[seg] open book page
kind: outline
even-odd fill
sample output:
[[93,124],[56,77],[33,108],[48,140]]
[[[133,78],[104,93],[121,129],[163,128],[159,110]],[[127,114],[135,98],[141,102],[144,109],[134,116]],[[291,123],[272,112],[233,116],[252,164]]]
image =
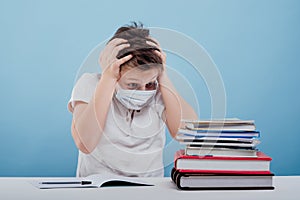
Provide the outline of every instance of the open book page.
[[95,185],[99,187],[116,186],[152,186],[154,185],[143,180],[140,179],[142,178],[135,177],[131,177],[119,176],[111,174],[97,174],[93,175],[90,175],[85,178],[93,181],[93,185]]
[[80,178],[55,178],[51,179],[51,178],[36,180],[30,181],[31,184],[40,189],[44,189],[65,188],[96,188],[101,187],[122,186],[153,186],[153,184],[152,184],[140,179],[141,178],[131,177],[118,176],[111,174],[94,174],[96,175],[91,175],[86,177]]

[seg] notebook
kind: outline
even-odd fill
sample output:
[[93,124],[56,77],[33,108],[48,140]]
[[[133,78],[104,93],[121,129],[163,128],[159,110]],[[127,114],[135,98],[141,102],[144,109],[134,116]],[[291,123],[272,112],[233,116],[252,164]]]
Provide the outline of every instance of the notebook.
[[92,175],[82,178],[67,178],[43,179],[30,181],[31,184],[40,189],[45,189],[66,188],[93,188],[123,186],[155,186],[152,184],[144,181],[136,177],[130,177],[118,176],[111,174],[94,174],[96,175]]

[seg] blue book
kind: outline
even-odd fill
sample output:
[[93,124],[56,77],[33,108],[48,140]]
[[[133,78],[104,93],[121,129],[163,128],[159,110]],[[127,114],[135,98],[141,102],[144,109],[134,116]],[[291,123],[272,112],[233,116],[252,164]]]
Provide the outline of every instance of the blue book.
[[195,130],[183,129],[179,129],[178,132],[178,134],[182,134],[187,136],[202,137],[212,137],[231,138],[259,138],[260,136],[260,131],[257,130],[253,131],[242,131],[234,130],[236,131],[229,130],[216,131],[208,130]]

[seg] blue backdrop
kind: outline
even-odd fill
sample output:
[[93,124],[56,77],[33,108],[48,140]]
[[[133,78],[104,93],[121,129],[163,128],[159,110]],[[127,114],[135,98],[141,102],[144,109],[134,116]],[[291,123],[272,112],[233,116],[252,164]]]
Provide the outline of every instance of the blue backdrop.
[[[261,143],[259,148],[272,157],[271,170],[277,175],[300,175],[300,153],[298,124],[300,119],[300,97],[299,90],[300,80],[299,76],[300,72],[299,48],[300,44],[300,2],[296,0],[284,0],[280,1],[268,0],[226,0],[215,0],[182,2],[166,1],[122,1],[118,2],[106,1],[20,1],[0,1],[0,70],[1,74],[0,85],[1,97],[0,112],[0,176],[75,176],[77,152],[70,133],[71,115],[67,110],[67,103],[69,99],[78,68],[92,49],[101,42],[111,36],[117,28],[134,20],[143,22],[147,27],[161,27],[176,30],[191,37],[205,48],[216,64],[223,79],[227,97],[227,116],[255,120],[257,127],[261,132]],[[209,117],[209,99],[203,95],[200,117]],[[169,65],[176,64],[176,59],[169,55]],[[165,176],[169,175],[170,164],[166,169]],[[201,90],[196,90],[197,96],[201,97]]]

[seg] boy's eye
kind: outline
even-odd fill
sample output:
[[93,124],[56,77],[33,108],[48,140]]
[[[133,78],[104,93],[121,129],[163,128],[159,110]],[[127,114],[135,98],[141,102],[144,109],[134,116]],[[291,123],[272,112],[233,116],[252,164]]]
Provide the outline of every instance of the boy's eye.
[[155,90],[157,86],[157,84],[155,80],[154,82],[150,82],[145,85],[145,88],[148,90]]
[[132,89],[136,89],[140,86],[136,83],[130,83],[126,85],[129,87],[127,88]]

